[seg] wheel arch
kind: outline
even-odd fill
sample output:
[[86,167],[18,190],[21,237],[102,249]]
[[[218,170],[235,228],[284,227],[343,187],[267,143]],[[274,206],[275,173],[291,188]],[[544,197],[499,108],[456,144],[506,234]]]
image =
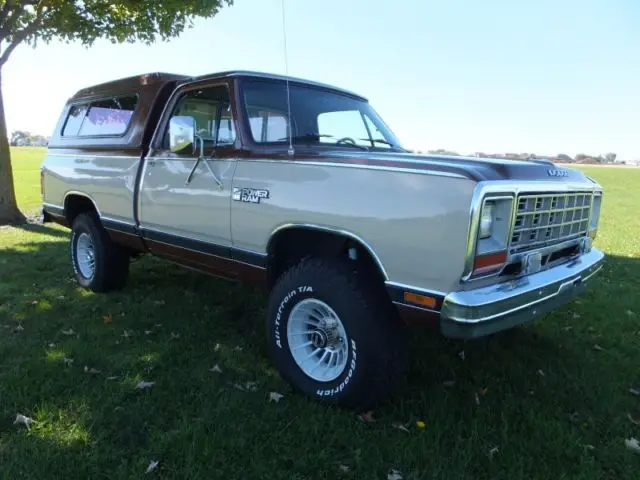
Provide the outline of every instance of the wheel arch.
[[[326,255],[346,255],[353,260],[362,261],[377,272],[382,283],[388,281],[388,275],[380,259],[368,242],[358,235],[350,231],[312,224],[286,224],[277,228],[271,233],[267,246],[267,275],[270,288],[290,264],[300,260],[306,256],[315,254]],[[353,258],[354,253],[351,249],[355,249],[355,258]]]
[[95,202],[91,197],[84,193],[75,191],[70,191],[65,194],[63,205],[63,210],[64,216],[69,226],[72,226],[75,219],[78,215],[86,212],[95,211],[100,218],[101,214]]

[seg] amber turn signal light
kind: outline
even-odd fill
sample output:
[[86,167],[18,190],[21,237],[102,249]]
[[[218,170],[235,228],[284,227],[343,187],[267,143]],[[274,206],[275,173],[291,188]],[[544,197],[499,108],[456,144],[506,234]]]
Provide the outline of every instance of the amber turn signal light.
[[421,295],[409,292],[404,292],[404,300],[407,302],[417,304],[423,307],[430,308],[435,308],[436,304],[436,299],[433,297]]
[[498,269],[504,265],[507,259],[507,251],[500,251],[502,252],[493,253],[485,255],[479,255],[475,257],[474,264],[474,273],[486,273]]

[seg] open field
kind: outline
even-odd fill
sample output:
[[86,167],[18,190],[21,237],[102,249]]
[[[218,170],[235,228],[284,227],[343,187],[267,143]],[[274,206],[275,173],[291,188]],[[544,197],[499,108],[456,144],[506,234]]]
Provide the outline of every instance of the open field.
[[[640,388],[640,170],[580,167],[603,184],[605,195],[597,246],[609,255],[604,271],[585,296],[530,326],[486,340],[465,342],[441,341],[431,332],[417,329],[413,336],[409,377],[393,401],[375,412],[376,423],[362,423],[352,413],[323,408],[291,392],[271,366],[266,353],[263,328],[264,295],[147,257],[134,262],[127,289],[112,295],[95,295],[82,290],[74,283],[67,250],[67,230],[49,224],[0,229],[0,478],[151,478],[386,479],[390,468],[401,470],[405,478],[534,478],[631,479],[640,477],[640,457],[625,449],[625,438],[640,438],[640,396],[632,392]],[[38,152],[14,149],[17,190],[23,210],[39,207]],[[12,424],[19,412],[38,421],[29,428]],[[268,402],[271,391],[285,394],[280,403]],[[141,380],[156,382],[150,389],[135,390]],[[144,475],[150,461],[160,462],[153,473]],[[408,432],[393,427],[394,422],[406,423]],[[239,388],[256,381],[255,391]],[[221,372],[209,371],[217,364]]]
[[40,176],[39,171],[42,160],[46,152],[46,148],[36,147],[21,147],[19,148],[12,148],[12,162],[14,177],[14,182],[19,205],[20,209],[27,215],[38,214],[41,206],[40,181]]

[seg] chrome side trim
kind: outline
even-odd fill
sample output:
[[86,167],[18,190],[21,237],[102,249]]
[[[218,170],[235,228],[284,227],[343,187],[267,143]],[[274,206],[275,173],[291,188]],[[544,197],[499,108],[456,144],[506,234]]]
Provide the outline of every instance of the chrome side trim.
[[239,247],[233,246],[233,244],[229,247],[235,250],[245,252],[250,254],[257,255],[264,257],[265,257],[269,256],[266,254],[268,253],[255,251]]
[[[178,248],[199,254],[204,255],[245,265],[262,270],[266,270],[266,267],[261,266],[249,263],[230,257],[212,253],[186,246],[182,244],[156,239],[158,238],[150,238],[146,236],[142,236],[146,240],[150,240],[154,243],[158,243],[169,246]],[[195,240],[199,242],[216,247],[229,248],[230,250],[242,250],[249,253],[263,255],[258,252],[236,248],[231,246],[228,247],[212,243],[199,240]],[[189,237],[186,237],[173,234],[167,234],[179,239],[194,240]],[[158,230],[154,230],[154,232],[161,232]]]
[[70,195],[75,195],[86,198],[87,199],[91,201],[94,206],[99,217],[102,218],[102,215],[98,206],[96,202],[92,197],[87,194],[83,192],[72,190],[66,192],[63,200],[63,204],[66,205],[67,199]]
[[[361,164],[350,164],[338,162],[322,161],[271,160],[266,159],[242,159],[243,162],[266,163],[291,164],[298,165],[309,165],[330,167],[354,168],[358,169],[388,171],[446,177],[463,179],[468,180],[464,175],[436,170],[418,169],[405,168],[389,166],[381,166]],[[133,156],[111,155],[73,154],[50,153],[49,156],[59,156],[79,158],[98,158],[121,159],[133,159],[140,160],[142,155]],[[144,160],[177,161],[191,160],[196,161],[197,157],[190,158],[188,157],[169,157],[148,155]],[[240,160],[237,158],[225,158],[225,160]],[[423,165],[425,162],[414,162]]]
[[261,270],[266,271],[267,267],[262,266],[249,263],[233,258],[226,259],[232,262],[244,265]]
[[385,285],[388,286],[406,290],[410,290],[413,292],[419,292],[424,294],[427,296],[431,296],[435,295],[445,297],[448,293],[435,290],[428,290],[396,282],[390,281],[385,281]]
[[110,217],[104,216],[100,216],[101,220],[102,220],[116,224],[119,224],[125,226],[132,227],[133,229],[137,225],[133,222],[128,222],[120,220],[117,220]]
[[42,205],[43,207],[48,208],[63,210],[64,210],[64,207],[62,206],[47,202],[43,202]]
[[278,227],[271,232],[267,245],[267,252],[269,251],[271,243],[274,239],[275,235],[285,230],[293,228],[303,228],[333,233],[348,237],[358,242],[365,247],[376,263],[383,275],[385,282],[389,279],[388,275],[381,261],[371,246],[363,239],[359,236],[349,231],[313,224],[301,223],[287,223]]
[[[198,156],[188,157],[178,157],[158,156],[150,155],[147,157],[145,157],[145,163],[148,163],[152,161],[190,161],[195,162],[198,160]],[[224,160],[229,161],[237,160],[237,157],[225,157]],[[206,157],[210,160],[215,161],[217,157]]]
[[421,312],[425,312],[437,314],[439,315],[440,313],[439,311],[427,308],[418,307],[413,305],[396,301],[391,302],[398,306],[405,307]]
[[135,159],[139,160],[143,154],[137,155],[126,156],[120,155],[104,155],[100,154],[98,155],[94,155],[86,153],[78,154],[56,153],[50,150],[47,154],[47,156],[52,157],[65,157],[88,158],[98,158],[121,159]]

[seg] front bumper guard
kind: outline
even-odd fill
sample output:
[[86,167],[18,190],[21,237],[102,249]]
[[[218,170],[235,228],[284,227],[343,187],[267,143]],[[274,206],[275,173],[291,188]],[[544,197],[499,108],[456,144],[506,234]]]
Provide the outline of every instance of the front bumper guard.
[[445,296],[441,313],[440,330],[445,337],[462,339],[481,337],[532,321],[566,303],[586,290],[587,283],[602,268],[605,255],[593,247],[590,251],[568,262],[538,273],[528,275],[511,281],[467,291],[457,291]]

